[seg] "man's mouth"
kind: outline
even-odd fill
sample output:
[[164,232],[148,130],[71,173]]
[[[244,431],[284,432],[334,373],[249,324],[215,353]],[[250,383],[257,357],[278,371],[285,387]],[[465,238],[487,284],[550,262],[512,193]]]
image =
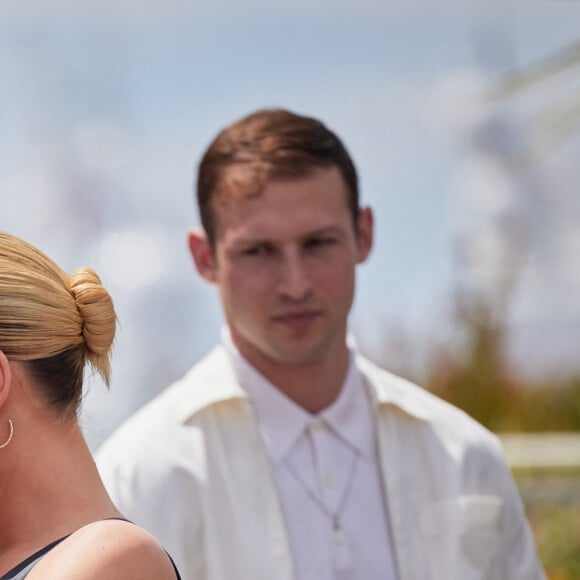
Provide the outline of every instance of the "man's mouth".
[[273,316],[272,319],[275,323],[279,323],[288,327],[298,329],[306,327],[321,315],[321,312],[317,310],[304,310],[300,311],[287,312]]

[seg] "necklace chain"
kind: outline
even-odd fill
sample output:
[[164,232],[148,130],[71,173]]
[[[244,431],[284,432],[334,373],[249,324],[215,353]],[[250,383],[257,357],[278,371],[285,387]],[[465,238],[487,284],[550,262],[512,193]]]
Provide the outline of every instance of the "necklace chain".
[[329,509],[324,501],[320,498],[318,493],[308,484],[290,464],[285,461],[283,464],[289,472],[300,485],[311,499],[319,508],[323,513],[329,517],[332,523],[334,533],[341,532],[342,528],[340,524],[340,518],[345,507],[353,485],[358,457],[358,453],[355,451],[348,474],[347,483],[337,508],[334,512]]

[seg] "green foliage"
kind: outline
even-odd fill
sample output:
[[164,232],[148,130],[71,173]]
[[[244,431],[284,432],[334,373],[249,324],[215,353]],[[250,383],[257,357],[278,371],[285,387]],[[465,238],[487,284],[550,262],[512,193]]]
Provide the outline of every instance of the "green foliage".
[[427,385],[433,392],[462,409],[490,429],[496,432],[520,431],[525,432],[566,431],[580,431],[580,376],[571,377],[566,379],[555,379],[536,383],[517,381],[500,373],[494,373],[492,369],[480,370],[475,365],[448,370],[445,376],[435,375]]
[[505,363],[504,346],[504,330],[499,317],[494,317],[481,304],[476,307],[472,305],[462,311],[459,322],[465,334],[465,348],[461,354],[453,358],[440,357],[432,361],[426,386],[431,391],[466,411],[470,415],[495,432],[523,431],[528,432],[559,431],[580,431],[580,375],[565,377],[550,377],[542,380],[530,381],[514,375]]
[[547,470],[533,471],[516,471],[515,477],[526,506],[526,511],[536,540],[540,558],[544,566],[549,580],[577,580],[580,576],[580,470],[567,469],[558,471]]
[[535,431],[575,431],[580,430],[580,375],[566,380],[554,380],[538,385],[520,385],[525,420],[522,423],[522,430]]

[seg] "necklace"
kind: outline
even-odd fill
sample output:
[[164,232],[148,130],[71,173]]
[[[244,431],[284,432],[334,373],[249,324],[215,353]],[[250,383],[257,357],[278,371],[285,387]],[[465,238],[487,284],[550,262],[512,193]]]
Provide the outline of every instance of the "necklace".
[[352,559],[348,543],[348,539],[341,522],[341,517],[352,488],[358,457],[358,453],[354,451],[354,454],[349,471],[345,489],[340,499],[339,505],[335,511],[330,510],[318,494],[289,463],[285,462],[283,464],[288,471],[304,490],[313,502],[332,522],[333,547],[333,551],[335,567],[339,570],[349,568],[352,564]]

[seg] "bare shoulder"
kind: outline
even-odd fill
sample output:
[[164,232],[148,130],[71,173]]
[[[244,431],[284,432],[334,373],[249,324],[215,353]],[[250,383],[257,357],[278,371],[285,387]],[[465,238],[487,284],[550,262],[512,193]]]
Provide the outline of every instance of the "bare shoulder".
[[45,556],[33,569],[28,576],[27,580],[44,580],[58,577],[61,580],[95,580],[105,578],[109,580],[175,580],[176,575],[168,555],[153,537],[145,530],[128,522],[116,520],[104,520],[87,525],[73,534]]

